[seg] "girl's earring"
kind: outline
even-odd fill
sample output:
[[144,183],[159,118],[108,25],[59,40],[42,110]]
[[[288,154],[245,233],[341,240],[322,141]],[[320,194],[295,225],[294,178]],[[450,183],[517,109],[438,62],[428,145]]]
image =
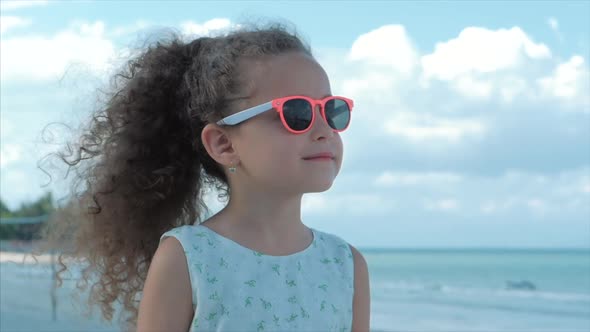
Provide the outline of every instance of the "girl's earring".
[[229,167],[229,171],[232,173],[235,173],[236,171],[236,167],[232,165],[232,166]]

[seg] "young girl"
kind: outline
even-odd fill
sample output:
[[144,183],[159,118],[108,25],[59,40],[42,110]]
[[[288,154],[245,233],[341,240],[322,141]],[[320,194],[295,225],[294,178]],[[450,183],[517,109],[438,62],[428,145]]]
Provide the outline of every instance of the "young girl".
[[[328,191],[339,172],[343,156],[340,134],[350,123],[354,101],[340,96],[333,96],[327,75],[301,40],[280,25],[263,29],[245,28],[215,37],[202,37],[187,43],[178,38],[168,42],[159,42],[128,63],[128,70],[116,76],[115,90],[103,109],[94,116],[87,133],[82,136],[74,161],[63,159],[73,166],[86,159],[97,161],[78,175],[86,186],[65,212],[60,213],[49,237],[55,240],[75,226],[74,252],[85,256],[89,264],[83,272],[87,282],[94,271],[101,277],[91,290],[92,299],[101,304],[105,318],[112,319],[113,301],[120,300],[132,315],[127,320],[131,327],[145,331],[368,331],[370,306],[367,264],[362,255],[339,237],[305,226],[301,219],[301,204],[303,193]],[[205,206],[202,195],[211,185],[224,192],[230,200],[221,211],[201,222]]]

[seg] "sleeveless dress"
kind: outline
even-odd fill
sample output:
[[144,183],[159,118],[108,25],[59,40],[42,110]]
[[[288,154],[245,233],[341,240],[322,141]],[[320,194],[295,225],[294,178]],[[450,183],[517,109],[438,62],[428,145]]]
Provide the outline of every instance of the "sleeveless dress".
[[161,236],[160,241],[167,237],[175,237],[182,245],[187,262],[192,290],[194,315],[189,331],[350,331],[352,324],[352,312],[354,276],[353,257],[349,244],[337,236],[310,228],[313,234],[312,244],[302,251],[287,256],[275,256],[267,255],[245,247],[203,225],[197,224],[177,227],[166,232]]

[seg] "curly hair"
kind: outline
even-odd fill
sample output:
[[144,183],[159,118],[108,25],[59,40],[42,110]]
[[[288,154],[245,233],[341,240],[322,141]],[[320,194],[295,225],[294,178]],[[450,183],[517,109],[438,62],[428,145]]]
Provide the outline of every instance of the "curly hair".
[[204,213],[208,212],[203,196],[208,187],[217,189],[220,197],[231,194],[224,169],[209,156],[200,140],[204,126],[236,111],[237,103],[247,84],[240,77],[240,60],[293,52],[302,52],[311,56],[311,50],[295,32],[291,32],[282,24],[274,23],[261,28],[250,25],[216,36],[202,37],[186,43],[177,32],[169,39],[147,44],[142,52],[128,60],[120,71],[112,77],[105,102],[93,111],[88,123],[82,124],[82,133],[58,152],[51,154],[67,165],[68,173],[74,176],[66,204],[53,214],[43,231],[44,244],[40,251],[55,250],[59,251],[58,286],[62,285],[62,273],[72,269],[70,257],[85,262],[77,288],[84,290],[92,283],[88,300],[89,305],[99,304],[103,318],[112,322],[117,302],[122,304],[120,323],[130,329],[137,325],[138,299],[161,234],[172,228],[201,221]]

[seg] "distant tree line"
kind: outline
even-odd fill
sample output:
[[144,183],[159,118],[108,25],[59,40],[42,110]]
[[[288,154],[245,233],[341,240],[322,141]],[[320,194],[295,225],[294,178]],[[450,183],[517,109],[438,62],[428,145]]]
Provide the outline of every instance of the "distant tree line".
[[53,201],[52,193],[48,192],[37,200],[32,202],[25,203],[21,203],[20,207],[11,211],[0,197],[0,218],[2,221],[0,224],[0,240],[14,239],[23,240],[39,239],[39,232],[44,222],[32,223],[10,223],[9,221],[15,218],[40,217],[43,216],[48,217],[55,209]]

